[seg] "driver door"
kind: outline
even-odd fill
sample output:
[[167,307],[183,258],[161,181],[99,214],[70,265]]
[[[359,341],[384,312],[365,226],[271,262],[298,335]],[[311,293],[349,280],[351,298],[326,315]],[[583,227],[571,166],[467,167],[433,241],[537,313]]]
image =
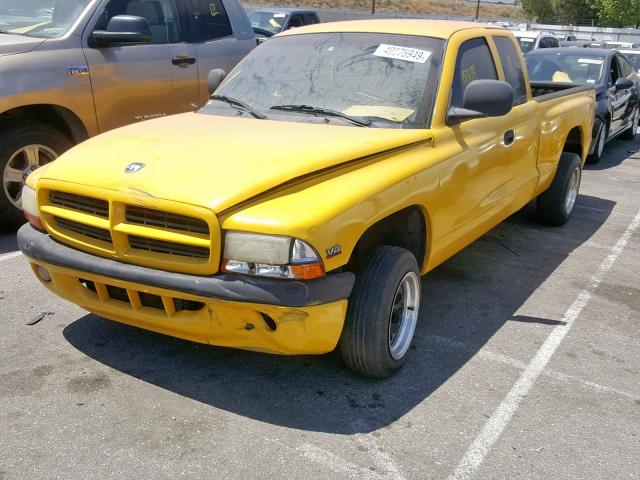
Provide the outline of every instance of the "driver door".
[[[192,45],[183,44],[177,12],[172,0],[109,0],[100,16],[85,38],[85,53],[89,68],[99,129],[102,132],[131,123],[195,109],[197,105],[197,73]],[[91,31],[106,29],[110,19],[117,15],[133,15],[146,18],[152,34],[152,43],[145,44],[99,47],[89,47]]]

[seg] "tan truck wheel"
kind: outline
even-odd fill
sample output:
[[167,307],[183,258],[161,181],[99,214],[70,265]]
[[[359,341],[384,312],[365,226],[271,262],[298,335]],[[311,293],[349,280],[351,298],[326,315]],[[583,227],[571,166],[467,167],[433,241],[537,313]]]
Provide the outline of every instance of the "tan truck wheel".
[[350,297],[346,321],[339,344],[340,351],[345,362],[353,371],[370,377],[383,378],[390,376],[404,364],[411,345],[419,313],[420,295],[420,275],[416,259],[412,253],[402,248],[390,246],[382,246],[375,249],[362,271],[358,272],[353,290]]
[[21,209],[21,190],[27,176],[37,168],[52,161],[65,151],[71,147],[71,142],[59,131],[45,124],[26,122],[22,122],[18,125],[6,128],[0,139],[0,171],[2,178],[2,188],[0,192],[0,225],[3,230],[13,230],[26,221]]

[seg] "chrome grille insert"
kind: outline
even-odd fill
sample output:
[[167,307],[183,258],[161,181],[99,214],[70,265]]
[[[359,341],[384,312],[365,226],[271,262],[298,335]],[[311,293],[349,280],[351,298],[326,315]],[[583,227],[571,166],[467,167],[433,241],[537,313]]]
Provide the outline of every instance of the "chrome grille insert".
[[200,219],[173,213],[160,211],[142,207],[126,206],[126,221],[136,224],[177,230],[195,233],[200,233],[209,235],[209,227],[207,223]]
[[130,247],[136,249],[145,250],[160,253],[206,259],[210,254],[209,248],[183,244],[130,235],[128,237]]
[[54,217],[56,222],[59,226],[78,234],[112,244],[112,239],[110,231],[80,223],[59,217]]
[[75,194],[58,191],[51,191],[49,195],[49,201],[53,204],[74,210],[95,215],[104,218],[109,218],[109,205],[107,201]]

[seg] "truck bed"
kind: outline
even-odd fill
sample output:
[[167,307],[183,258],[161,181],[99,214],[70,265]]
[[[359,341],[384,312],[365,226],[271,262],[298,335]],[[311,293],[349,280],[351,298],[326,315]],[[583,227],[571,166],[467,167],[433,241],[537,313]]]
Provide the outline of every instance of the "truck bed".
[[571,83],[543,82],[530,82],[532,96],[535,100],[540,102],[576,93],[593,89],[594,87],[586,85],[582,85]]

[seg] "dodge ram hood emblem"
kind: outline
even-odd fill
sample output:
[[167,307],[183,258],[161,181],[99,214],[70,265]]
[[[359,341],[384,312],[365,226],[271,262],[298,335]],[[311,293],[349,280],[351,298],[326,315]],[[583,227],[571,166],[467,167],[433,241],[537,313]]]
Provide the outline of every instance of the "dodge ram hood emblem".
[[125,173],[134,173],[144,168],[145,164],[140,162],[135,162],[130,164],[124,169]]

